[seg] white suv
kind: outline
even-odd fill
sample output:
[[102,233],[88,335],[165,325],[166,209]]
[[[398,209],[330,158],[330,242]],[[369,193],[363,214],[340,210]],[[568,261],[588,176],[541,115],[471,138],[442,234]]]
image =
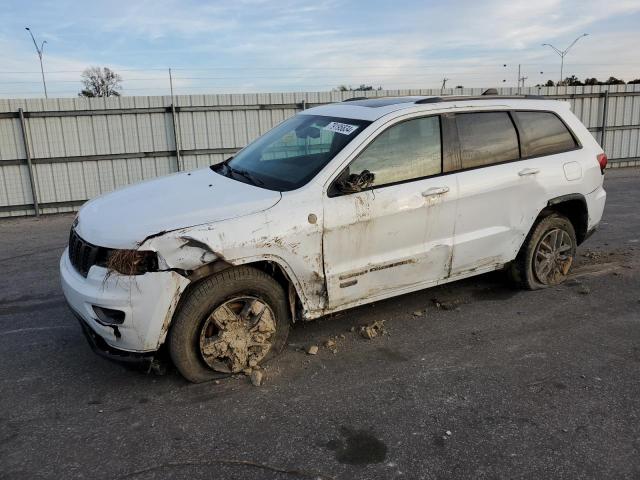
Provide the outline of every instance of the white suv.
[[570,111],[567,103],[524,97],[408,97],[360,99],[308,109],[282,123],[221,164],[190,172],[184,172],[127,187],[90,201],[79,212],[60,263],[63,293],[96,351],[126,361],[149,361],[165,342],[174,364],[188,380],[199,382],[260,365],[283,349],[291,322],[313,319],[336,311],[506,267],[516,282],[529,289],[558,284],[566,278],[578,245],[592,233],[601,219],[606,197],[602,180],[607,157],[589,132]]

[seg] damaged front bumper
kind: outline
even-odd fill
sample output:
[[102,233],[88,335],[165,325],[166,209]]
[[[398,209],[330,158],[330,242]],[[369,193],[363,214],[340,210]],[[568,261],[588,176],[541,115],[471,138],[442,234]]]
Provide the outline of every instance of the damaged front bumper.
[[[97,266],[91,266],[86,278],[76,271],[69,259],[68,251],[66,249],[60,260],[60,273],[63,292],[71,310],[77,315],[94,336],[89,335],[103,352],[119,351],[121,358],[123,352],[133,355],[153,353],[163,344],[171,321],[181,295],[190,281],[173,271],[152,272],[141,275],[126,276],[115,273],[108,274],[107,269]],[[99,316],[102,309],[119,312],[124,316],[112,323]]]
[[126,351],[115,348],[110,345],[87,324],[77,312],[71,310],[78,320],[82,330],[92,350],[97,354],[102,357],[115,362],[133,367],[145,371],[149,371],[151,367],[156,352],[140,353]]

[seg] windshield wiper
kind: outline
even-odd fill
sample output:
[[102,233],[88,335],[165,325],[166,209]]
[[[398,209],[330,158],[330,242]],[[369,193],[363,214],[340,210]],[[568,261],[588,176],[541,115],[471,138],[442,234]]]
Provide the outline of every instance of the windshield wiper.
[[246,170],[242,170],[236,169],[228,165],[226,165],[230,172],[231,172],[243,177],[253,184],[259,186],[265,186],[264,182],[260,180]]

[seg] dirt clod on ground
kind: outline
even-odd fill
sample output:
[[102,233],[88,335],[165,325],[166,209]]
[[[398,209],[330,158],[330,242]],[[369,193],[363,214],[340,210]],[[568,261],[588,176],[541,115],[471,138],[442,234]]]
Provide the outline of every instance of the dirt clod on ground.
[[582,253],[582,257],[586,258],[590,260],[599,260],[604,256],[603,252],[596,251],[592,250],[589,250]]
[[364,325],[359,328],[359,333],[363,338],[370,339],[383,335],[386,331],[384,326],[385,320],[378,320],[368,325]]
[[317,345],[312,345],[308,347],[306,351],[308,355],[315,355],[317,354],[319,349]]
[[335,347],[336,345],[336,341],[330,338],[325,341],[324,344],[325,347],[331,349]]
[[431,300],[434,305],[437,309],[450,311],[448,310],[458,310],[459,308],[459,304],[460,302],[456,300],[452,301],[448,301],[440,300],[436,298],[435,298]]
[[334,340],[334,338],[330,338],[328,339],[324,342],[324,346],[334,354],[338,353],[337,346],[337,336]]
[[587,294],[591,293],[591,291],[589,287],[585,285],[581,285],[578,290],[578,293],[586,295]]
[[261,386],[263,381],[263,374],[260,370],[255,370],[251,372],[250,379],[252,384],[257,387]]

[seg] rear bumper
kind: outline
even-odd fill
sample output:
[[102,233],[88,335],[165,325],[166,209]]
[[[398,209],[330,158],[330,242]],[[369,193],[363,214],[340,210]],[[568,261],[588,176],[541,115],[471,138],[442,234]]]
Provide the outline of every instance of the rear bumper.
[[601,186],[585,196],[587,204],[589,218],[588,219],[588,226],[587,231],[592,232],[599,224],[602,218],[607,196],[606,192],[602,186]]

